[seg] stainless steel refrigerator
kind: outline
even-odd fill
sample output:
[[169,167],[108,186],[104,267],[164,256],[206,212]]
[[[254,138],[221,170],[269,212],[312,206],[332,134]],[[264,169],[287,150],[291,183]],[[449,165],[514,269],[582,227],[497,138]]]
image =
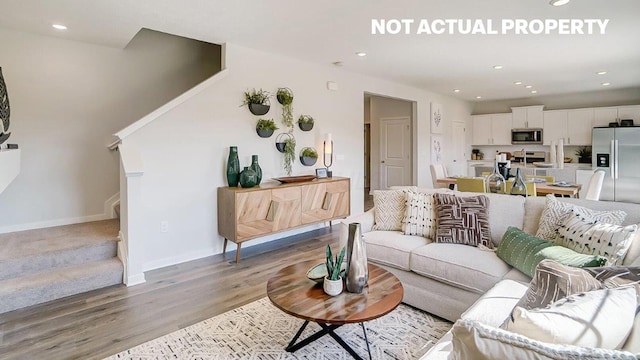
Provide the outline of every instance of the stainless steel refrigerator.
[[594,169],[604,170],[606,174],[604,180],[600,200],[604,200],[640,203],[640,127],[609,127],[605,128],[594,128],[592,132],[592,160]]

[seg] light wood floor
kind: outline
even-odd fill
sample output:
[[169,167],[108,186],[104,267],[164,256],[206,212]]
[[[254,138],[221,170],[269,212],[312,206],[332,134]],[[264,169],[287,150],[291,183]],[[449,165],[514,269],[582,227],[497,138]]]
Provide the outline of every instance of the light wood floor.
[[243,249],[241,264],[234,264],[235,251],[226,254],[226,259],[219,255],[148,272],[146,276],[146,283],[128,288],[121,285],[74,296],[37,306],[0,315],[0,359],[100,359],[251,302],[266,296],[266,281],[278,269],[294,262],[316,259],[322,263],[326,244],[338,242],[338,227],[334,226],[332,231],[327,228],[268,243]]

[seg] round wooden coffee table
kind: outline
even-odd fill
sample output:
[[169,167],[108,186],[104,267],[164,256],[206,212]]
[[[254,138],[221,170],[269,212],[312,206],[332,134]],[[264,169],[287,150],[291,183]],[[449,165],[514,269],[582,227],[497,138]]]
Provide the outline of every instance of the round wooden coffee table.
[[[393,310],[401,303],[404,291],[401,283],[393,274],[373,264],[368,263],[369,275],[368,285],[361,294],[350,293],[345,290],[342,294],[333,297],[324,293],[322,286],[306,277],[306,273],[311,267],[323,261],[314,260],[291,265],[281,269],[267,281],[267,294],[272,303],[278,308],[288,314],[306,320],[303,324],[285,350],[292,353],[327,334],[335,340],[356,359],[362,358],[333,331],[344,324],[358,323],[362,326],[368,351],[371,358],[364,322],[378,318],[387,314]],[[310,321],[317,323],[323,329],[296,344],[296,342]]]

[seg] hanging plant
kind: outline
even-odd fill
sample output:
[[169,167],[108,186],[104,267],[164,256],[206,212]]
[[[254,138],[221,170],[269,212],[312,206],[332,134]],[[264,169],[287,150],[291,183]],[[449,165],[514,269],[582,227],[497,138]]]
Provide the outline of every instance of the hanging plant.
[[279,152],[284,153],[285,151],[286,140],[292,137],[293,135],[289,133],[281,133],[276,137],[276,141],[275,144],[276,148]]
[[295,153],[296,141],[295,139],[291,134],[290,137],[285,140],[284,153],[284,168],[288,176],[290,176],[292,171],[292,165],[295,160],[296,152]]
[[297,122],[299,126],[300,129],[304,131],[311,131],[314,125],[314,118],[309,115],[300,115]]
[[257,115],[264,115],[269,111],[270,107],[270,95],[268,91],[262,89],[258,90],[254,89],[244,92],[244,96],[245,98],[243,102],[240,106],[247,105],[252,114]]
[[278,129],[273,119],[259,119],[256,125],[256,131],[259,136],[263,138],[267,138],[271,136],[274,132],[274,131]]
[[276,97],[279,103],[283,105],[282,116],[282,123],[291,130],[293,130],[293,111],[292,106],[293,98],[293,94],[291,90],[287,88],[279,88],[277,91]]
[[299,157],[300,157],[300,161],[303,165],[307,166],[311,166],[315,164],[317,161],[318,155],[317,151],[313,148],[310,147],[306,147],[301,150]]

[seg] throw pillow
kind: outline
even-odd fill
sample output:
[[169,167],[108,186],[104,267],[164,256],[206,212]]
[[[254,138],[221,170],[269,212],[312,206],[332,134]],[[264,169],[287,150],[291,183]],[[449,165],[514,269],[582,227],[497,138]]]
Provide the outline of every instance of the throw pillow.
[[416,235],[426,237],[432,239],[435,237],[436,219],[433,203],[433,195],[431,194],[408,191],[405,196],[405,212],[403,220],[403,229],[405,235]]
[[403,190],[373,190],[374,212],[374,224],[372,230],[391,231],[400,231],[402,228],[402,221],[405,211],[405,196]]
[[434,204],[436,215],[436,232],[435,241],[441,243],[453,243],[474,246],[482,245],[489,248],[493,248],[488,217],[489,198],[483,195],[468,197],[460,197],[452,195],[436,193],[434,196]]
[[631,288],[620,288],[618,289],[609,289],[597,290],[570,296],[553,303],[549,308],[528,310],[519,307],[515,308],[512,315],[513,319],[507,323],[506,329],[539,341],[562,344],[611,349],[620,348],[632,329],[637,303],[635,289]]
[[550,344],[531,339],[525,336],[494,327],[472,320],[457,320],[452,329],[452,350],[448,359],[459,360],[474,359],[478,360],[501,359],[529,359],[552,360],[636,360],[635,354],[629,352],[595,348],[582,347],[563,344]]
[[591,273],[583,269],[569,266],[559,263],[553,260],[545,259],[538,264],[528,290],[517,305],[527,310],[544,307],[564,297],[578,293],[601,289],[603,285]]
[[537,264],[544,259],[551,259],[566,265],[577,267],[592,267],[601,266],[606,263],[606,259],[596,255],[585,255],[543,240],[534,236],[530,235],[519,229],[514,227],[509,227],[505,233],[500,243],[496,252],[497,256],[512,266],[533,278]]
[[557,230],[558,234],[555,243],[584,254],[595,254],[607,258],[609,265],[620,265],[626,254],[629,249],[638,229],[638,225],[621,226],[599,222],[582,214],[581,211],[571,210],[561,225]]
[[556,235],[556,229],[559,228],[566,215],[573,209],[577,209],[597,221],[618,225],[623,222],[627,214],[623,211],[597,211],[557,200],[555,196],[551,195],[547,195],[546,200],[546,204],[539,221],[538,229],[535,236],[548,241],[555,241]]

